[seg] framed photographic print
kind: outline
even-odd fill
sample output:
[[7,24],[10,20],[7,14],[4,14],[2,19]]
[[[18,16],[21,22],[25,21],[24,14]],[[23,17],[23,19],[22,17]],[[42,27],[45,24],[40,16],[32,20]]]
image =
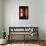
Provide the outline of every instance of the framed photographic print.
[[28,6],[19,6],[19,19],[28,19]]

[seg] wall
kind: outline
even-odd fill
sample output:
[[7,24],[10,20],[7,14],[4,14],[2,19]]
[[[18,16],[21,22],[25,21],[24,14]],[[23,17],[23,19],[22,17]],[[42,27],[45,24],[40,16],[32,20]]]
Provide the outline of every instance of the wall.
[[2,0],[0,0],[0,39],[2,36]]
[[46,0],[45,1],[45,41],[46,39]]
[[[39,27],[39,39],[45,39],[45,21],[44,17],[45,19],[44,13],[45,9],[44,11],[44,1],[42,0],[31,0],[33,1],[29,0],[22,0],[24,1],[20,0],[4,0],[4,22],[3,22],[5,27],[5,31],[6,31],[8,36],[9,32],[9,28],[10,26],[15,27],[13,26],[17,27],[20,26],[18,27],[22,26],[26,27],[25,26],[27,27],[28,26],[32,27],[33,26]],[[21,5],[25,6],[29,6],[29,19],[27,20],[19,20],[19,6],[23,6]]]
[[44,0],[32,0],[32,17],[33,15],[32,23],[33,27],[35,25],[39,27],[39,38],[41,39],[45,39],[45,18],[44,20],[45,16],[45,8],[44,10],[45,7]]

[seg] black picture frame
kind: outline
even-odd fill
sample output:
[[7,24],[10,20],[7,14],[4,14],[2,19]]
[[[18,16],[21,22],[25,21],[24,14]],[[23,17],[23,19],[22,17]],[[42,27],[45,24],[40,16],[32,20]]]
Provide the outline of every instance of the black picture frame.
[[19,19],[28,19],[28,6],[19,6]]

